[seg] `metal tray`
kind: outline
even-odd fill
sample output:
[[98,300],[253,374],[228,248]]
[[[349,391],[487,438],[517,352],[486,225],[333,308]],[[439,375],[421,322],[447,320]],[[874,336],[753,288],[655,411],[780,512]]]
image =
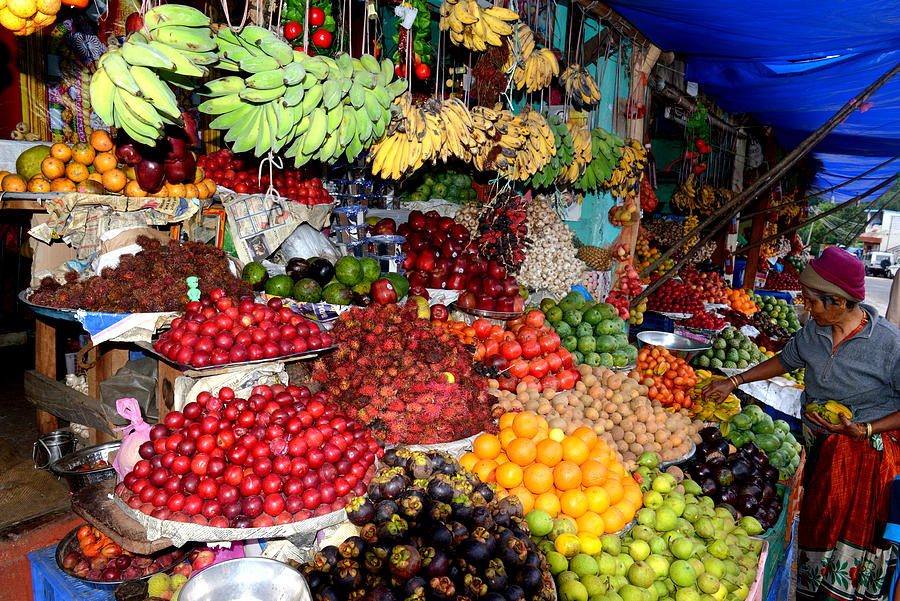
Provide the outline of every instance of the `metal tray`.
[[457,302],[453,302],[450,307],[466,314],[482,317],[507,321],[510,320],[515,319],[524,315],[524,311],[518,312],[504,312],[483,310],[472,308],[464,308],[459,306]]
[[134,343],[143,350],[168,363],[183,372],[189,372],[206,373],[218,370],[228,369],[287,360],[300,360],[318,357],[325,352],[331,351],[337,348],[337,345],[321,348],[311,352],[307,351],[288,355],[236,363],[229,363],[217,365],[211,365],[204,367],[196,367],[174,361],[160,353],[152,346],[152,343],[142,342]]
[[[96,587],[112,588],[129,580],[107,581],[100,581],[83,578],[75,575],[62,567],[62,561],[69,552],[78,550],[77,531],[84,525],[90,526],[90,524],[82,524],[72,530],[57,544],[55,555],[55,560],[60,571],[68,577],[78,580]],[[169,567],[159,571],[142,576],[132,580],[145,580],[158,573],[168,573],[172,571],[177,564],[184,560],[195,545],[190,545],[184,548],[184,554],[183,558],[172,563]],[[160,555],[164,552],[159,552],[153,555]]]
[[18,293],[18,299],[27,306],[35,313],[41,316],[45,317],[73,322],[78,322],[75,316],[77,309],[65,309],[45,306],[34,303],[29,300],[33,290],[28,288]]
[[[87,485],[115,478],[116,473],[112,463],[121,445],[121,441],[113,441],[85,448],[65,456],[50,465],[48,470],[55,475],[64,478],[73,493]],[[92,463],[103,459],[109,463],[111,467],[80,471],[74,469],[79,465]]]

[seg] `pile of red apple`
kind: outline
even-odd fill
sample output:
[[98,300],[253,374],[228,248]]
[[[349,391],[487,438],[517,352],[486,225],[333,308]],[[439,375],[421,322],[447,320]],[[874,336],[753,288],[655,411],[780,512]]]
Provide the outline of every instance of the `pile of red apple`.
[[[501,390],[514,391],[519,383],[523,382],[538,389],[569,390],[580,380],[579,372],[573,368],[573,357],[567,349],[562,347],[559,335],[546,325],[544,312],[533,309],[523,316],[507,323],[507,331],[483,319],[478,319],[471,325],[479,342],[475,352],[475,371],[497,380]],[[514,337],[508,336],[511,331]]]
[[170,413],[150,430],[150,440],[140,445],[140,459],[117,487],[115,492],[133,508],[160,519],[220,527],[248,528],[286,524],[340,510],[351,496],[362,496],[374,472],[374,462],[383,452],[369,431],[357,422],[336,411],[320,392],[313,396],[306,387],[275,385],[254,387],[248,399],[237,398],[231,388],[223,388],[215,395],[204,392],[181,410]]
[[717,331],[726,327],[729,323],[720,316],[711,312],[702,311],[693,314],[692,317],[684,322],[685,326],[694,328]]
[[62,558],[61,565],[63,569],[80,578],[93,581],[112,582],[137,578],[167,569],[184,557],[184,552],[178,549],[149,556],[128,553],[106,536],[90,525],[85,524],[76,531],[77,548],[73,548]]
[[795,272],[789,273],[786,271],[778,272],[770,270],[766,279],[766,290],[787,290],[792,291],[801,290],[801,285],[798,277]]
[[476,249],[470,243],[470,235],[467,229],[450,217],[442,217],[432,211],[425,214],[419,211],[411,211],[408,222],[398,227],[398,233],[406,238],[403,248],[406,256],[403,266],[410,284],[410,295],[421,294],[425,288],[456,290],[463,291],[457,301],[458,307],[501,312],[521,312],[524,308],[524,301],[517,280],[508,274],[506,268],[495,260],[486,260],[478,255]]
[[696,292],[698,298],[701,302],[727,304],[727,299],[725,291],[726,284],[719,274],[715,272],[701,272],[689,266],[682,269],[680,273],[683,282]]
[[272,177],[265,168],[261,176],[258,171],[258,165],[255,161],[250,162],[226,149],[222,149],[208,155],[201,156],[197,161],[197,165],[203,168],[206,174],[218,185],[223,186],[241,194],[256,194],[266,192],[271,183],[281,196],[306,205],[326,204],[334,202],[333,197],[324,189],[321,179],[317,177],[307,168],[287,168],[275,170]]
[[191,112],[186,111],[181,114],[185,127],[166,126],[165,137],[154,147],[146,146],[135,141],[121,131],[117,135],[115,151],[116,158],[126,165],[134,168],[135,178],[142,189],[151,193],[159,191],[165,183],[176,184],[190,183],[195,180],[198,162],[190,148],[199,143],[199,134],[197,124]]
[[648,297],[648,309],[666,313],[672,313],[691,314],[703,312],[704,308],[695,291],[687,285],[677,280],[668,279]]
[[182,364],[200,368],[274,358],[315,351],[332,345],[331,336],[316,323],[283,306],[280,298],[271,298],[267,304],[256,303],[248,296],[235,303],[220,289],[216,289],[199,300],[188,303],[184,316],[174,319],[169,330],[162,334],[153,347],[165,357]]
[[617,270],[612,290],[609,293],[605,302],[613,305],[622,319],[628,320],[631,316],[629,309],[630,298],[639,294],[642,290],[642,284],[639,276],[632,263],[622,263]]

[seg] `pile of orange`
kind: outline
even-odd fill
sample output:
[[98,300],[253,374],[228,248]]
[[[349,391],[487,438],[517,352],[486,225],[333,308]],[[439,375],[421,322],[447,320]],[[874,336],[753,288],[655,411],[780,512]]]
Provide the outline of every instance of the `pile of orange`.
[[728,304],[733,310],[738,311],[746,315],[751,315],[761,310],[744,289],[740,289],[726,288],[725,292]]
[[664,407],[676,410],[693,406],[691,390],[698,382],[694,370],[684,359],[674,356],[665,348],[661,346],[645,346],[639,351],[637,359],[637,371],[641,374],[634,377],[648,387],[648,398],[659,401]]
[[578,428],[571,436],[567,436],[559,429],[550,429],[544,417],[532,412],[508,412],[499,418],[500,432],[496,435],[485,433],[475,438],[473,451],[460,458],[461,465],[472,471],[484,481],[495,483],[499,491],[518,496],[525,512],[539,508],[554,517],[565,515],[575,521],[579,534],[600,535],[619,531],[631,520],[642,504],[642,494],[637,483],[616,459],[613,451],[587,427]]
[[202,169],[197,167],[193,183],[175,185],[167,183],[158,191],[151,193],[141,188],[137,181],[134,168],[121,165],[117,159],[115,146],[108,132],[104,130],[93,130],[88,142],[81,142],[71,145],[57,142],[51,146],[49,155],[41,162],[41,171],[27,181],[18,174],[0,171],[0,190],[12,192],[76,192],[96,194],[120,194],[131,197],[183,197],[207,199],[215,193],[216,185],[212,179],[206,178]]
[[476,330],[471,326],[465,322],[448,319],[443,321],[439,320],[431,320],[432,325],[439,327],[443,329],[457,338],[464,344],[469,345],[475,345],[478,341],[476,334]]

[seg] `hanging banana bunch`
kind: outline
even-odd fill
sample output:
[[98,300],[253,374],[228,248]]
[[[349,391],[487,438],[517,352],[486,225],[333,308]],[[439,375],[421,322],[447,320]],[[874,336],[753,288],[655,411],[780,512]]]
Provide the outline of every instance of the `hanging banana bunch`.
[[[503,68],[506,73],[512,69],[512,78],[517,90],[523,90],[530,93],[549,87],[553,77],[559,76],[559,66],[557,58],[551,49],[543,47],[537,49],[532,30],[525,23],[518,23],[515,38],[511,38],[506,41],[510,46],[510,52],[506,63]],[[516,44],[514,40],[518,41],[518,53],[516,53]]]
[[484,51],[489,46],[500,46],[505,38],[513,33],[513,23],[519,20],[519,15],[514,11],[498,6],[481,7],[476,0],[444,0],[440,7],[440,31],[448,31],[450,40],[455,44],[476,51]]

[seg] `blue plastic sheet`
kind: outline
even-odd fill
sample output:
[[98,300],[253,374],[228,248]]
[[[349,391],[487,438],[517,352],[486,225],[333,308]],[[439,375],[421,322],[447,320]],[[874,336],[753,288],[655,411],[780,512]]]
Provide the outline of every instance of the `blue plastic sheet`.
[[[794,147],[833,115],[841,107],[900,60],[900,0],[849,1],[845,0],[792,1],[760,0],[750,3],[733,0],[700,0],[690,3],[673,3],[669,0],[631,0],[609,2],[659,47],[687,55],[687,79],[695,81],[729,113],[752,113],[762,122],[773,127],[785,147]],[[815,154],[826,166],[813,188],[825,189],[852,177],[885,160],[879,157],[900,156],[900,77],[894,77],[816,147]],[[850,198],[898,170],[896,162],[849,187],[832,194],[835,202]]]

